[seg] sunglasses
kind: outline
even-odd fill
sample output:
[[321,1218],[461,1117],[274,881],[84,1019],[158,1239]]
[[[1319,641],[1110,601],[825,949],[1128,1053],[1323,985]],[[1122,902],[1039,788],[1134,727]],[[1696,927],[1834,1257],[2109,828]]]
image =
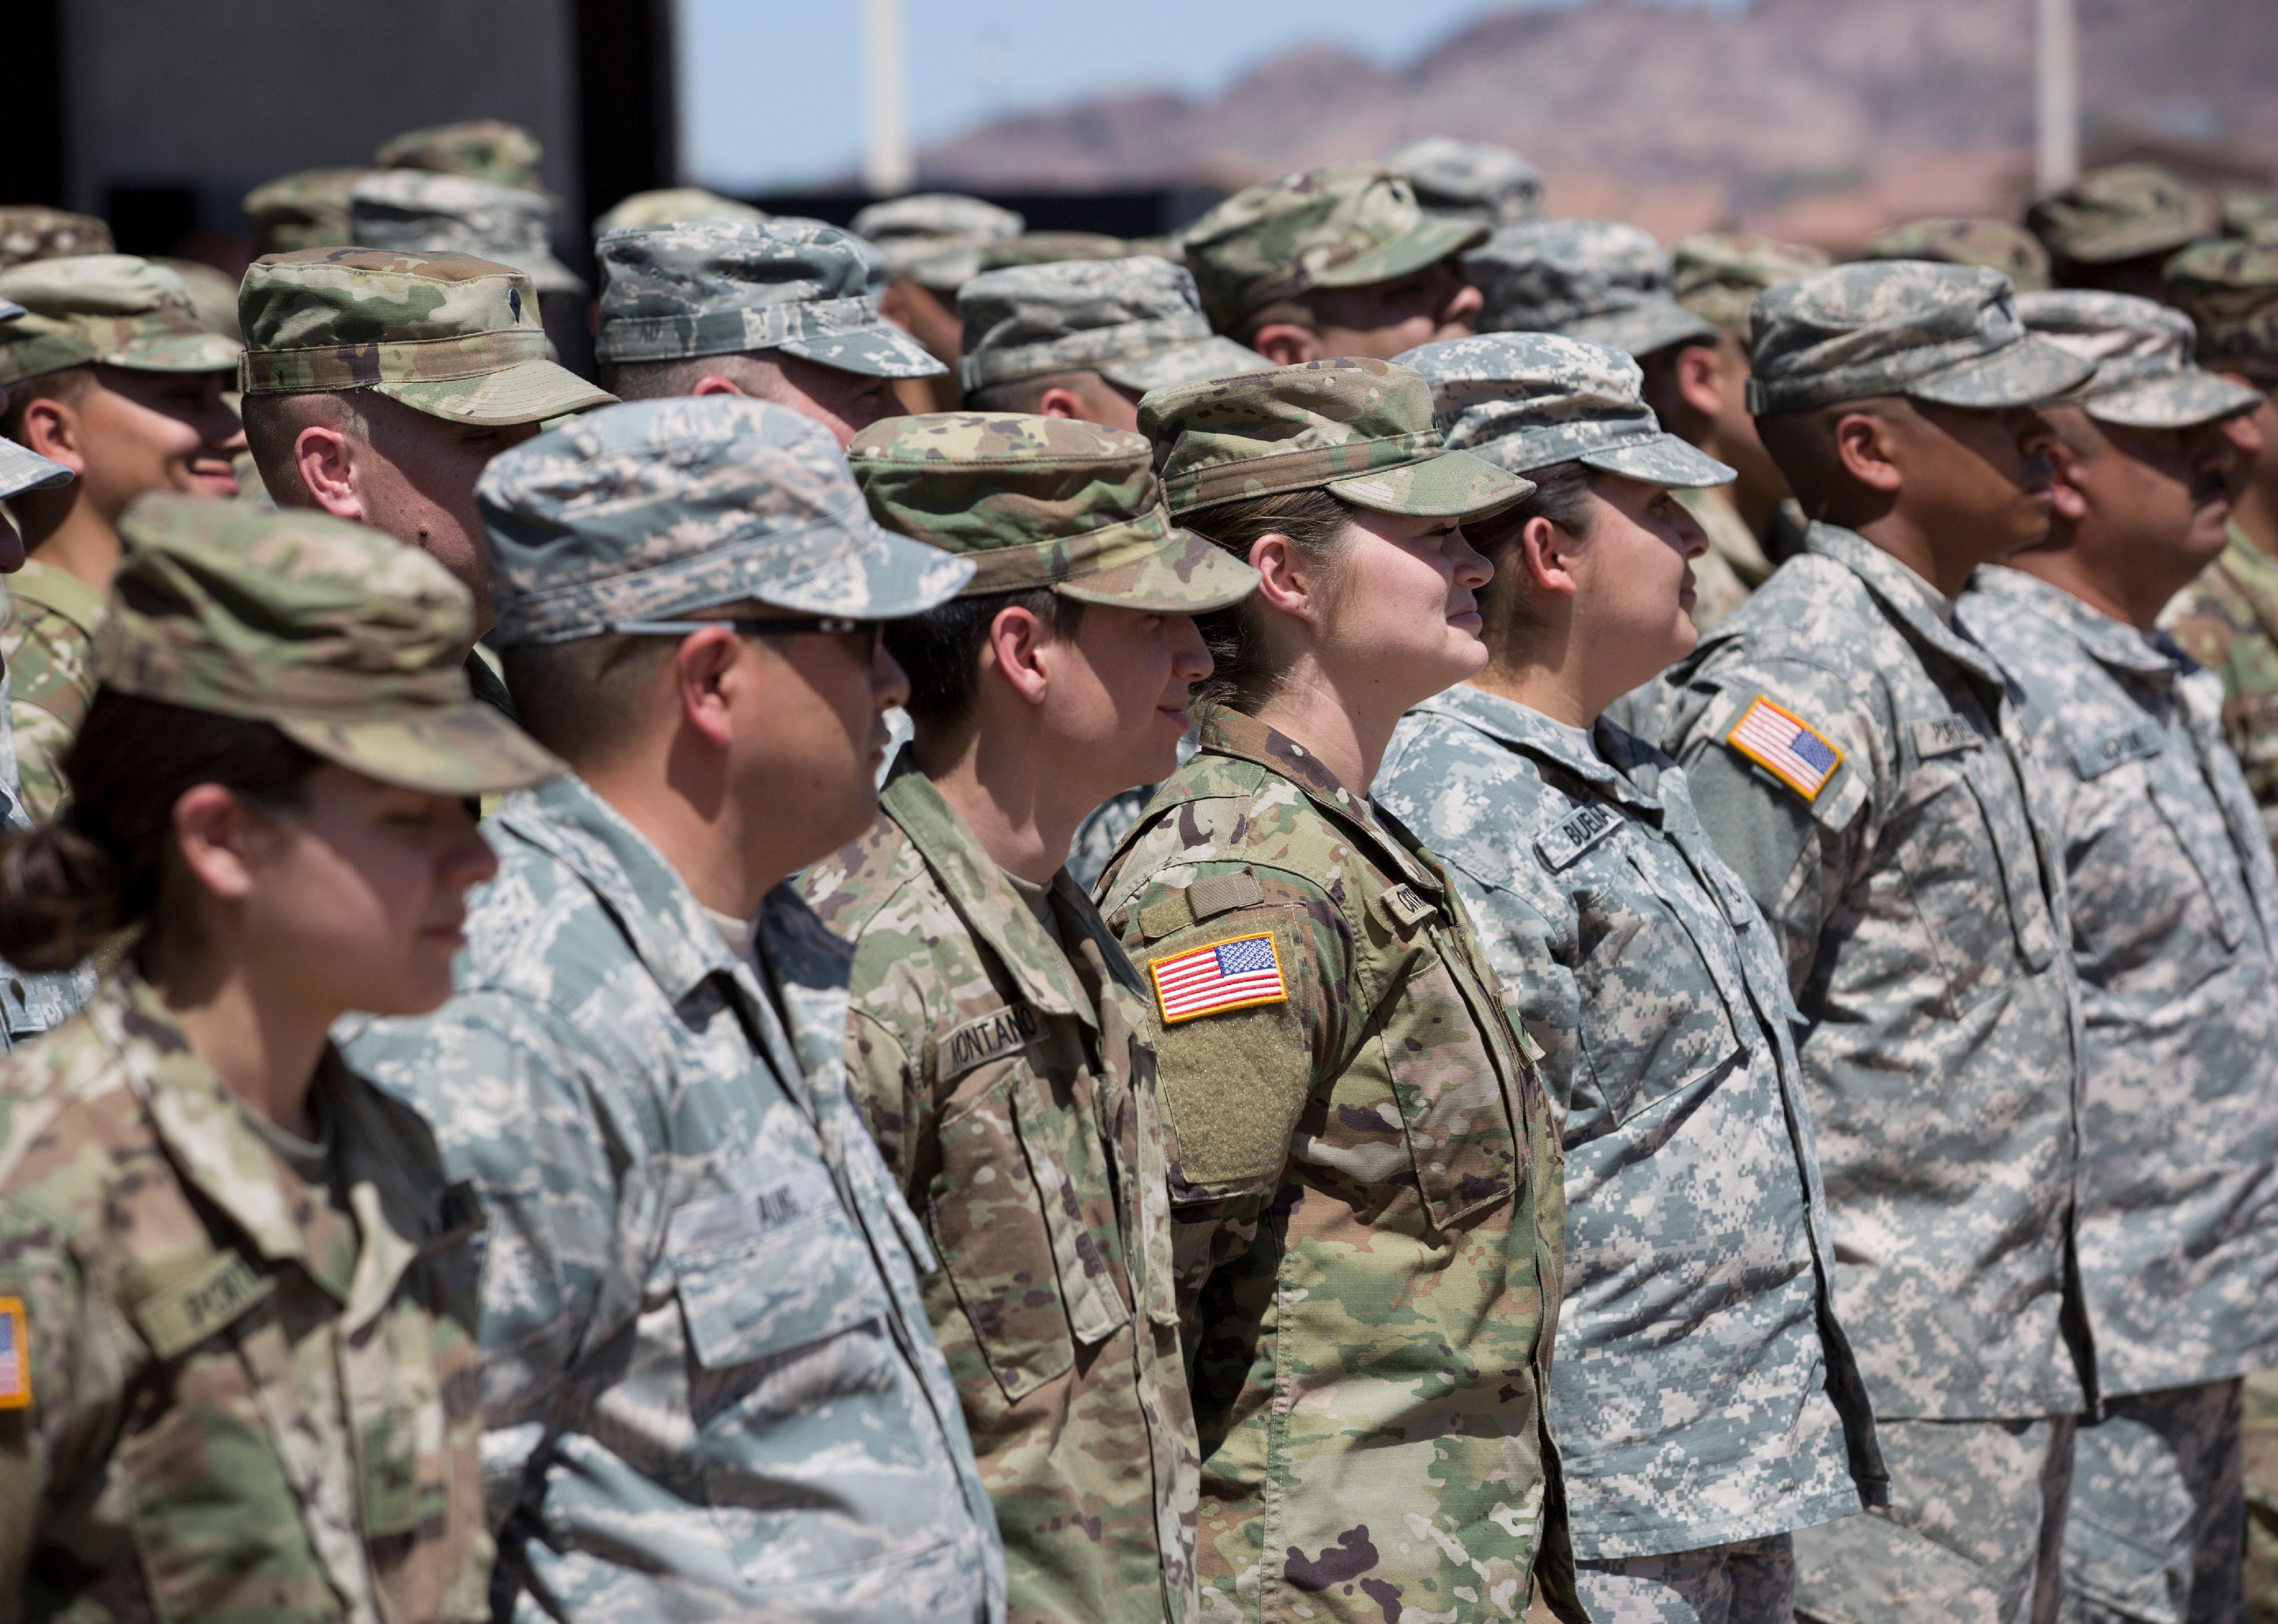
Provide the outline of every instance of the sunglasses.
[[875,659],[882,644],[884,621],[842,616],[803,615],[776,618],[731,618],[693,620],[646,620],[615,622],[608,629],[615,634],[631,636],[683,637],[714,628],[726,627],[741,636],[779,637],[810,635],[867,637],[869,655]]

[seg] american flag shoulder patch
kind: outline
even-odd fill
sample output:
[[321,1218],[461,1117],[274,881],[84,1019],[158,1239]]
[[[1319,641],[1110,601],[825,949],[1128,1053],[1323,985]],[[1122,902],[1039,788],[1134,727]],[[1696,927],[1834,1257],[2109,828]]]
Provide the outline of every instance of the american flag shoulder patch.
[[28,1407],[32,1401],[27,1325],[23,1301],[17,1297],[0,1297],[0,1411]]
[[1813,801],[1844,760],[1844,752],[1823,734],[1799,717],[1761,695],[1754,700],[1728,735],[1725,743],[1800,793],[1808,801]]
[[1199,948],[1150,960],[1148,967],[1161,1019],[1167,1025],[1242,1008],[1286,1002],[1288,995],[1272,931],[1240,935]]

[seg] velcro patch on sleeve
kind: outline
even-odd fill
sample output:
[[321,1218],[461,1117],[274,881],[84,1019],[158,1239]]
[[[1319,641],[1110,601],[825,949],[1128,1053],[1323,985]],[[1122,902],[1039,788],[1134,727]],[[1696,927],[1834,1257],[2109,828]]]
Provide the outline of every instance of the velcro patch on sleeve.
[[1754,699],[1726,736],[1725,743],[1792,788],[1808,802],[1814,800],[1844,760],[1844,752],[1820,730],[1761,695]]
[[23,1300],[15,1297],[0,1297],[0,1411],[27,1408],[33,1403],[28,1331]]
[[1196,949],[1149,960],[1148,970],[1162,1022],[1170,1025],[1238,1009],[1288,1002],[1288,993],[1272,931],[1247,934]]

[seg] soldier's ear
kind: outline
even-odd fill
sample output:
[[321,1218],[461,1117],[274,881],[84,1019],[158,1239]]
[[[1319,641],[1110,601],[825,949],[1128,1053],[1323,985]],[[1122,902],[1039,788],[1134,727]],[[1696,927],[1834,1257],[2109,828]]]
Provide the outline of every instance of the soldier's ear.
[[360,522],[366,516],[357,484],[355,463],[357,450],[349,434],[339,426],[328,423],[305,425],[295,437],[292,447],[293,464],[312,502],[329,515]]
[[37,454],[83,475],[86,470],[81,417],[71,401],[44,393],[25,402],[20,414],[22,444]]
[[1895,495],[1903,483],[1895,445],[1896,427],[1880,413],[1860,409],[1842,411],[1830,427],[1832,456],[1846,476],[1855,484],[1882,494]]
[[1279,367],[1299,364],[1323,358],[1326,355],[1319,334],[1305,326],[1286,322],[1262,324],[1250,341],[1250,347]]

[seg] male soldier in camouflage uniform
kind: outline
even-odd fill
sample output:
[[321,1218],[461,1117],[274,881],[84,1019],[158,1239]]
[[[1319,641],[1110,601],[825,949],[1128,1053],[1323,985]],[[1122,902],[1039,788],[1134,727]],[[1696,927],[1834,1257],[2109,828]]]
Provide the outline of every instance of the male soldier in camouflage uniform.
[[605,385],[625,400],[721,393],[746,395],[784,406],[823,424],[843,446],[860,428],[902,412],[893,383],[936,375],[944,370],[921,346],[883,316],[880,301],[887,271],[876,249],[860,238],[817,221],[785,217],[761,222],[704,221],[618,230],[603,235],[596,248],[603,280],[596,343]]
[[349,246],[355,240],[350,229],[350,200],[356,184],[373,172],[359,168],[327,168],[298,172],[271,180],[246,194],[241,205],[250,222],[255,258],[307,248]]
[[2136,163],[2091,171],[2066,188],[2034,202],[2027,212],[2026,225],[2049,250],[2057,286],[2125,293],[2156,299],[2163,297],[2161,270],[2170,255],[2207,231],[2213,224],[2208,200],[2157,164]]
[[697,187],[674,187],[634,193],[621,201],[593,221],[593,233],[596,239],[615,230],[710,220],[761,223],[770,217],[753,206]]
[[374,154],[374,166],[382,169],[409,169],[465,177],[524,191],[547,192],[539,165],[544,150],[537,139],[523,127],[498,119],[480,119],[421,128],[397,135],[381,145]]
[[32,262],[0,274],[0,298],[15,301],[32,314],[0,328],[0,383],[11,394],[0,431],[80,476],[70,486],[24,492],[13,500],[31,559],[10,581],[10,605],[0,643],[9,674],[11,721],[25,808],[36,821],[57,817],[66,797],[59,765],[94,696],[93,645],[120,547],[117,521],[129,503],[149,490],[225,498],[238,492],[231,461],[246,442],[222,395],[233,378],[239,346],[204,329],[179,278],[134,256],[106,255]]
[[1432,135],[1410,142],[1384,156],[1384,167],[1409,180],[1419,205],[1429,212],[1447,217],[1473,221],[1493,227],[1539,217],[1541,211],[1542,183],[1538,169],[1515,151],[1493,144]]
[[829,435],[784,408],[726,397],[631,402],[581,418],[502,455],[483,477],[506,671],[527,727],[577,774],[508,799],[485,826],[502,867],[472,907],[453,1000],[425,1020],[375,1023],[347,1044],[353,1064],[424,1105],[453,1171],[475,1180],[490,1211],[483,1322],[486,1479],[501,1546],[496,1616],[629,1624],[722,1620],[1002,1624],[1005,1570],[950,1371],[929,1330],[918,1277],[935,1260],[849,1096],[844,1064],[847,957],[784,881],[868,827],[883,710],[905,686],[876,641],[880,621],[933,606],[966,583],[971,565],[877,530]]
[[1915,260],[1981,266],[2006,274],[2020,294],[2044,291],[2051,286],[2050,253],[2031,233],[2011,222],[1984,217],[1940,217],[1911,221],[1888,230],[1872,240],[1861,258],[1875,260]]
[[1951,625],[1952,602],[1975,566],[2039,542],[2049,529],[2051,428],[2031,404],[2077,385],[2091,368],[2022,329],[2006,278],[1979,268],[1894,261],[1833,267],[1762,294],[1753,313],[1751,398],[1765,439],[1814,522],[1806,550],[1632,706],[1633,728],[1679,760],[1702,824],[1779,934],[1805,1026],[1799,1041],[1837,1240],[1838,1308],[1866,1375],[1893,1485],[1892,1508],[1796,1534],[1798,1613],[1831,1624],[2037,1624],[2052,1616],[2075,1414],[2093,1402],[2094,1367],[2075,1276],[2078,1007],[2068,956],[2060,850],[2030,797],[2028,746],[2000,667]]
[[925,1284],[930,1321],[950,1361],[1005,1542],[1013,1624],[1194,1624],[1198,1459],[1180,1342],[1167,1194],[1167,1139],[1138,972],[1060,864],[1077,818],[1108,794],[1169,771],[1190,687],[1212,668],[1191,615],[1236,601],[1255,585],[1254,572],[1169,520],[1141,437],[1060,419],[959,414],[906,417],[865,431],[847,450],[856,479],[882,525],[975,561],[975,579],[955,601],[888,629],[888,646],[910,675],[915,736],[891,770],[870,833],[806,873],[800,887],[825,925],[854,945],[848,1064],[854,1092],[942,1266]]
[[[539,421],[605,403],[613,398],[548,360],[530,278],[508,266],[477,258],[344,248],[308,249],[256,261],[241,287],[240,311],[248,347],[241,366],[246,436],[267,490],[280,507],[312,507],[371,525],[435,556],[475,597],[478,637],[493,623],[474,484],[493,455],[536,434]],[[496,673],[470,648],[467,672],[478,697],[511,713]]]
[[1027,224],[1021,215],[975,198],[952,194],[921,194],[869,205],[854,216],[850,230],[880,248],[890,270],[882,305],[886,318],[914,337],[949,371],[930,380],[904,379],[897,389],[910,411],[954,409],[959,403],[954,370],[959,359],[961,329],[954,305],[959,287],[980,271],[985,251],[1021,236]]
[[96,217],[38,205],[0,207],[0,271],[34,260],[112,254],[117,250],[108,224]]
[[1293,174],[1238,192],[1195,222],[1180,239],[1213,328],[1282,365],[1334,356],[1391,357],[1422,342],[1468,333],[1479,306],[1479,294],[1465,281],[1458,255],[1487,240],[1487,228],[1473,221],[1441,217],[1421,210],[1408,181],[1378,164],[1346,163]]
[[2219,422],[2260,404],[2259,393],[2193,367],[2191,324],[2177,312],[2123,294],[2068,292],[2024,295],[2017,307],[2028,327],[2098,368],[2076,400],[2045,408],[2057,431],[2056,469],[2065,484],[2046,544],[1976,573],[1958,616],[2023,690],[2021,713],[2064,861],[2085,1019],[2078,1254],[2106,1410],[2078,1433],[2063,1564],[2072,1616],[2099,1620],[2238,1620],[2241,1607],[2240,1374],[2278,1351],[2278,876],[2259,816],[2220,731],[2221,683],[2154,629],[2160,610],[2223,545],[2223,472],[2235,456]]

